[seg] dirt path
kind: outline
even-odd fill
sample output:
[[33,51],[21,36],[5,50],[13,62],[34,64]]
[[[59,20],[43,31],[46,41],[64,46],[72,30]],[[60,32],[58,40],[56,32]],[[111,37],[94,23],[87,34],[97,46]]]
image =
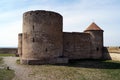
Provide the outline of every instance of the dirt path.
[[5,64],[11,68],[9,69],[13,69],[15,71],[15,75],[16,75],[13,80],[39,80],[37,79],[33,76],[29,76],[33,74],[33,70],[35,69],[31,66],[25,65],[21,65],[16,63],[16,60],[20,58],[16,57],[4,57],[3,59]]

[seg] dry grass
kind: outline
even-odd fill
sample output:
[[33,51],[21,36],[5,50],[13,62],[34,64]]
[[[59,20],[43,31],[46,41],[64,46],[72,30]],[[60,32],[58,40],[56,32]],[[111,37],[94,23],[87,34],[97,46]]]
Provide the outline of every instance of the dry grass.
[[65,65],[43,65],[37,66],[37,65],[33,67],[34,71],[33,72],[28,74],[30,78],[31,77],[34,77],[35,79],[36,80],[120,80],[120,63],[118,62],[111,62],[107,61],[109,62],[101,61],[80,61],[76,62],[75,60],[75,62]]
[[109,47],[108,50],[110,53],[120,53],[120,47]]
[[15,70],[16,74],[16,78],[15,80],[45,80],[120,80],[120,62],[112,61],[107,61],[91,60],[86,60],[76,61],[72,61],[71,63],[64,65],[66,64],[62,65],[26,65],[16,64],[16,60],[18,61],[17,62],[20,60],[17,60],[18,58],[10,57],[6,57],[8,58],[4,58],[5,62],[13,69]]

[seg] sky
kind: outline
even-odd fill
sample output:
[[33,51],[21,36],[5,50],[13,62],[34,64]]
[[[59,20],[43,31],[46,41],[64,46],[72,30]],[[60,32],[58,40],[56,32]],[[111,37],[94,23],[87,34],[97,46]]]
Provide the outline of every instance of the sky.
[[33,10],[45,10],[52,11],[60,13],[63,17],[63,31],[68,32],[82,32],[93,22],[94,22],[100,27],[104,30],[104,46],[120,46],[120,0],[1,0],[0,3],[0,47],[17,47],[18,45],[18,33],[20,33],[22,32],[23,14],[25,12]]

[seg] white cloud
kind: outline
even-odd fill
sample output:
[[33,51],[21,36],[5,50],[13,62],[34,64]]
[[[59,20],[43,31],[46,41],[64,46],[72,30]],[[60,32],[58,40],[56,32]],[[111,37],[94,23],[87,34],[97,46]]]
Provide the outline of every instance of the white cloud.
[[[120,21],[120,12],[119,10],[120,6],[114,4],[112,3],[116,3],[117,0],[103,0],[105,1],[95,0],[92,1],[88,0],[76,0],[67,4],[63,4],[63,3],[59,1],[59,4],[57,0],[39,0],[31,1],[27,0],[19,1],[13,0],[10,2],[6,0],[2,0],[0,3],[6,3],[6,8],[8,4],[9,5],[8,8],[11,5],[17,6],[14,8],[9,10],[3,10],[5,11],[4,12],[0,10],[0,25],[1,23],[0,30],[0,38],[1,36],[0,43],[1,41],[0,46],[17,46],[17,36],[19,32],[20,34],[22,27],[22,14],[27,11],[32,10],[42,10],[40,9],[50,10],[58,12],[63,15],[64,22],[64,31],[75,31],[80,32],[82,31],[94,21],[101,27],[105,30],[105,45],[115,44],[112,42],[115,41],[118,43],[117,38],[119,41],[118,35],[120,23],[117,21]],[[107,39],[110,39],[112,35],[113,36],[116,36],[114,35],[118,36],[112,39],[111,40],[111,44],[110,42],[109,44]],[[2,8],[4,9],[4,7],[1,6],[1,10]],[[17,4],[18,5],[20,6],[18,8]],[[112,34],[111,32],[112,30]]]
[[17,47],[17,42],[18,44],[17,40],[18,42],[18,33],[21,32],[22,32],[22,28],[20,24],[23,24],[20,22],[16,22],[18,21],[14,22],[4,25],[4,26],[8,26],[6,27],[1,27],[0,34],[1,39],[0,40],[1,44],[0,42],[0,47],[7,47],[5,46],[10,47]]

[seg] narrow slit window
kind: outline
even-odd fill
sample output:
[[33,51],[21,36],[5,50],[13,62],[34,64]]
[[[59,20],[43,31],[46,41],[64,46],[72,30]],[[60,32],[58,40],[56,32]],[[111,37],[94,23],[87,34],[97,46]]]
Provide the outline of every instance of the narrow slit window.
[[46,47],[45,51],[47,52],[48,50]]
[[99,51],[99,48],[97,46],[96,50]]
[[33,31],[34,29],[34,24],[33,26]]
[[35,42],[34,38],[33,37],[32,42]]

